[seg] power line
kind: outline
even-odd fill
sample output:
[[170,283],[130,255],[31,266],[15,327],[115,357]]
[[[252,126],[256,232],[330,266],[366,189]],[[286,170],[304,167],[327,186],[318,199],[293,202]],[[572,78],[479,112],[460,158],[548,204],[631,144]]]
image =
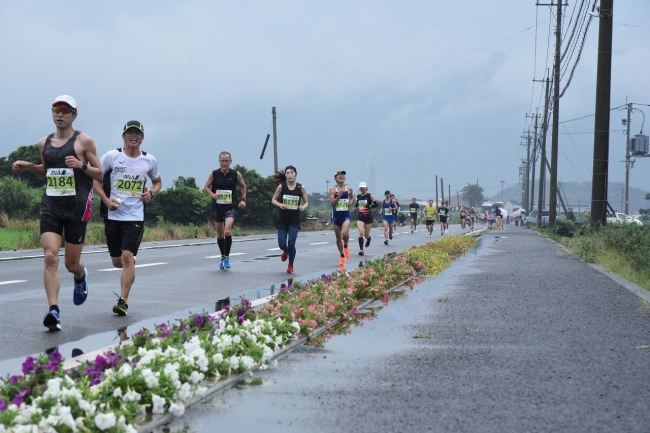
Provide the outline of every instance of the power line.
[[383,88],[428,72],[469,56],[525,32],[537,26],[537,22],[535,25],[526,28],[499,40],[467,53],[421,71],[404,77],[366,90],[318,105],[295,111],[284,114],[276,117],[284,117],[318,108],[346,100]]

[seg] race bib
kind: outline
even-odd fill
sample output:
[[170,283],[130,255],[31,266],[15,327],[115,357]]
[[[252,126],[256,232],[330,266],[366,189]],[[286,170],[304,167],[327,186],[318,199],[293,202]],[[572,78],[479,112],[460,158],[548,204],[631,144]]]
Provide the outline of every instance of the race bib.
[[428,219],[433,219],[435,215],[435,213],[433,212],[426,212],[426,215]]
[[336,207],[336,211],[348,211],[349,209],[349,199],[341,199],[337,202]]
[[393,213],[393,209],[385,209],[385,212],[384,212],[386,216],[391,216]]
[[283,203],[286,207],[287,210],[297,210],[299,205],[299,196],[289,195],[283,195]]
[[116,191],[119,196],[126,197],[137,197],[141,195],[144,190],[145,179],[143,175],[138,175],[126,173],[121,173],[117,175],[116,184]]
[[411,208],[410,211],[410,213],[417,213],[418,209],[416,208]]
[[232,204],[232,191],[230,190],[217,190],[216,192],[217,196],[216,203],[221,204]]
[[69,196],[76,195],[75,185],[76,186],[73,169],[69,168],[54,168],[52,169],[46,169],[46,176],[47,181],[46,190],[46,195],[51,196]]
[[359,210],[367,210],[368,208],[368,204],[366,200],[363,200],[358,202],[358,206]]

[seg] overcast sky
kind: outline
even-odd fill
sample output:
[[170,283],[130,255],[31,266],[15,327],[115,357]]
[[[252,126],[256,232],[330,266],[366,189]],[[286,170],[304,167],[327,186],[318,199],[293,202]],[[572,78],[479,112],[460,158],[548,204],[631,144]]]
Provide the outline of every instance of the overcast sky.
[[[277,106],[278,166],[296,165],[299,180],[311,192],[325,192],[335,170],[347,170],[349,185],[364,181],[377,196],[389,188],[399,196],[435,197],[435,175],[441,176],[454,193],[477,180],[489,196],[518,181],[523,150],[521,137],[532,121],[524,115],[543,108],[542,87],[532,79],[543,79],[546,68],[552,68],[553,21],[549,6],[535,7],[535,0],[381,1],[161,1],[114,2],[5,0],[0,11],[2,90],[0,157],[54,131],[49,107],[58,94],[71,94],[81,107],[74,126],[94,138],[100,155],[122,145],[121,130],[127,120],[140,119],[146,130],[143,148],[159,159],[164,188],[179,176],[194,177],[201,186],[218,163],[218,152],[229,150],[234,162],[269,176],[274,168],[272,137],[263,160],[259,160],[266,135],[272,132],[271,108]],[[650,0],[615,1],[611,107],[631,102],[650,105]],[[593,19],[571,85],[560,102],[561,122],[594,114],[598,20]],[[591,181],[594,116],[560,125],[559,181]],[[625,181],[625,138],[621,121],[626,112],[613,110],[611,120],[609,181]],[[639,159],[631,173],[631,185],[649,190],[650,158]],[[643,115],[632,114],[632,132],[639,133]],[[565,12],[569,19],[577,3],[571,0]],[[638,106],[650,117],[650,106]]]

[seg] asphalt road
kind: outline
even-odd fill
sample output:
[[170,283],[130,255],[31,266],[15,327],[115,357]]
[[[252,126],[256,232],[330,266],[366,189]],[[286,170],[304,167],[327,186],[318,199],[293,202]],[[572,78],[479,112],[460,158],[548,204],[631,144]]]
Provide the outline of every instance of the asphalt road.
[[646,432],[650,431],[650,311],[639,297],[586,264],[566,254],[562,248],[527,229],[511,226],[506,231],[484,235],[477,249],[456,260],[448,270],[408,291],[408,296],[389,303],[374,320],[354,329],[350,335],[333,337],[323,348],[301,347],[278,359],[277,366],[254,374],[262,386],[243,386],[220,395],[189,410],[176,424],[185,431],[346,432]]
[[[62,283],[59,301],[63,331],[50,333],[41,323],[48,306],[43,286],[43,265],[42,250],[0,251],[0,309],[3,331],[0,335],[0,376],[18,372],[25,357],[58,346],[64,357],[70,358],[73,347],[87,353],[117,342],[117,329],[127,325],[129,333],[164,322],[186,317],[190,312],[213,311],[218,300],[241,295],[254,299],[268,295],[290,276],[296,280],[311,279],[338,269],[338,252],[332,230],[319,232],[301,232],[298,238],[294,275],[286,274],[287,263],[281,262],[276,235],[243,237],[235,237],[231,252],[232,269],[228,271],[218,270],[219,254],[216,239],[143,243],[138,254],[135,282],[130,295],[128,317],[118,317],[111,312],[117,298],[112,292],[119,292],[120,271],[113,268],[105,246],[85,247],[82,259],[88,271],[89,297],[82,306],[72,304],[72,277],[66,270],[61,256],[59,268]],[[360,261],[431,241],[423,226],[418,226],[419,231],[411,235],[409,227],[399,227],[389,246],[383,245],[383,229],[374,229],[372,242],[364,257],[358,256],[357,230],[351,230],[350,249],[353,255],[347,262],[348,269],[358,266]],[[450,228],[450,234],[460,233],[460,226]],[[440,236],[439,232],[434,232],[434,239]]]

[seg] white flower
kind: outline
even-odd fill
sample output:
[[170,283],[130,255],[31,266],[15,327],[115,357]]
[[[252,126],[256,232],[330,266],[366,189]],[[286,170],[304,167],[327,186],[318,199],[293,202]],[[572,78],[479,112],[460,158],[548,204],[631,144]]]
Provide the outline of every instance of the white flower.
[[126,363],[122,365],[118,371],[117,376],[122,378],[127,377],[131,375],[133,370],[131,365],[128,363]]
[[165,408],[166,400],[162,397],[159,396],[155,394],[152,394],[152,402],[153,404],[152,413],[157,414],[161,414],[165,412]]
[[104,430],[112,427],[116,425],[116,418],[115,414],[111,412],[112,413],[99,413],[95,416],[94,420],[95,424],[100,430]]
[[241,337],[239,335],[235,335],[232,339],[232,342],[235,344],[240,344],[241,342]]
[[217,354],[213,355],[213,361],[218,364],[219,362],[220,364],[223,360],[223,355],[220,353],[215,353]]
[[209,362],[207,358],[204,354],[203,354],[198,357],[196,361],[196,365],[200,368],[200,370],[204,372],[207,371],[208,366]]
[[243,369],[246,371],[248,370],[255,365],[255,362],[253,358],[249,356],[242,356],[240,360],[240,364],[243,364],[245,368]]
[[178,371],[180,367],[179,363],[178,362],[171,364],[167,364],[164,368],[163,373],[174,381],[178,379],[179,376]]
[[123,400],[126,402],[139,402],[141,398],[141,394],[128,388],[128,389],[127,393],[123,396]]
[[84,411],[85,412],[90,412],[94,413],[96,409],[95,405],[94,405],[83,399],[79,399],[78,402],[80,409]]
[[172,403],[169,408],[169,412],[173,415],[177,417],[179,417],[183,415],[185,411],[185,406],[181,403]]
[[60,378],[52,378],[54,379],[49,379],[47,385],[47,390],[43,393],[43,397],[46,398],[53,397],[57,399],[58,400],[59,399],[59,395],[61,390],[60,387],[62,379]]
[[267,362],[272,358],[274,353],[272,349],[265,345],[263,348],[263,351],[262,362]]
[[161,340],[158,338],[153,338],[149,341],[154,345],[159,345]]
[[222,319],[220,319],[218,323],[219,330],[221,331],[225,329],[225,321]]
[[181,385],[180,389],[177,394],[179,399],[183,400],[187,400],[191,395],[191,386],[189,383],[185,383]]
[[300,326],[298,322],[294,321],[295,322],[292,322],[291,326],[295,328],[297,332],[298,331],[300,330]]
[[204,374],[197,371],[193,371],[188,379],[188,382],[195,384],[197,384],[201,382],[204,378],[205,377]]
[[122,392],[121,388],[118,387],[114,389],[113,394],[112,394],[114,398],[118,398],[122,396]]
[[230,346],[232,343],[232,337],[229,335],[223,335],[221,343],[219,346],[219,350],[223,350]]
[[231,366],[231,367],[238,368],[239,368],[239,362],[240,358],[238,356],[234,355],[230,357],[229,362]]
[[144,380],[148,388],[151,389],[157,387],[159,384],[156,375],[151,371],[153,370],[146,368],[148,369],[143,369],[141,373]]

